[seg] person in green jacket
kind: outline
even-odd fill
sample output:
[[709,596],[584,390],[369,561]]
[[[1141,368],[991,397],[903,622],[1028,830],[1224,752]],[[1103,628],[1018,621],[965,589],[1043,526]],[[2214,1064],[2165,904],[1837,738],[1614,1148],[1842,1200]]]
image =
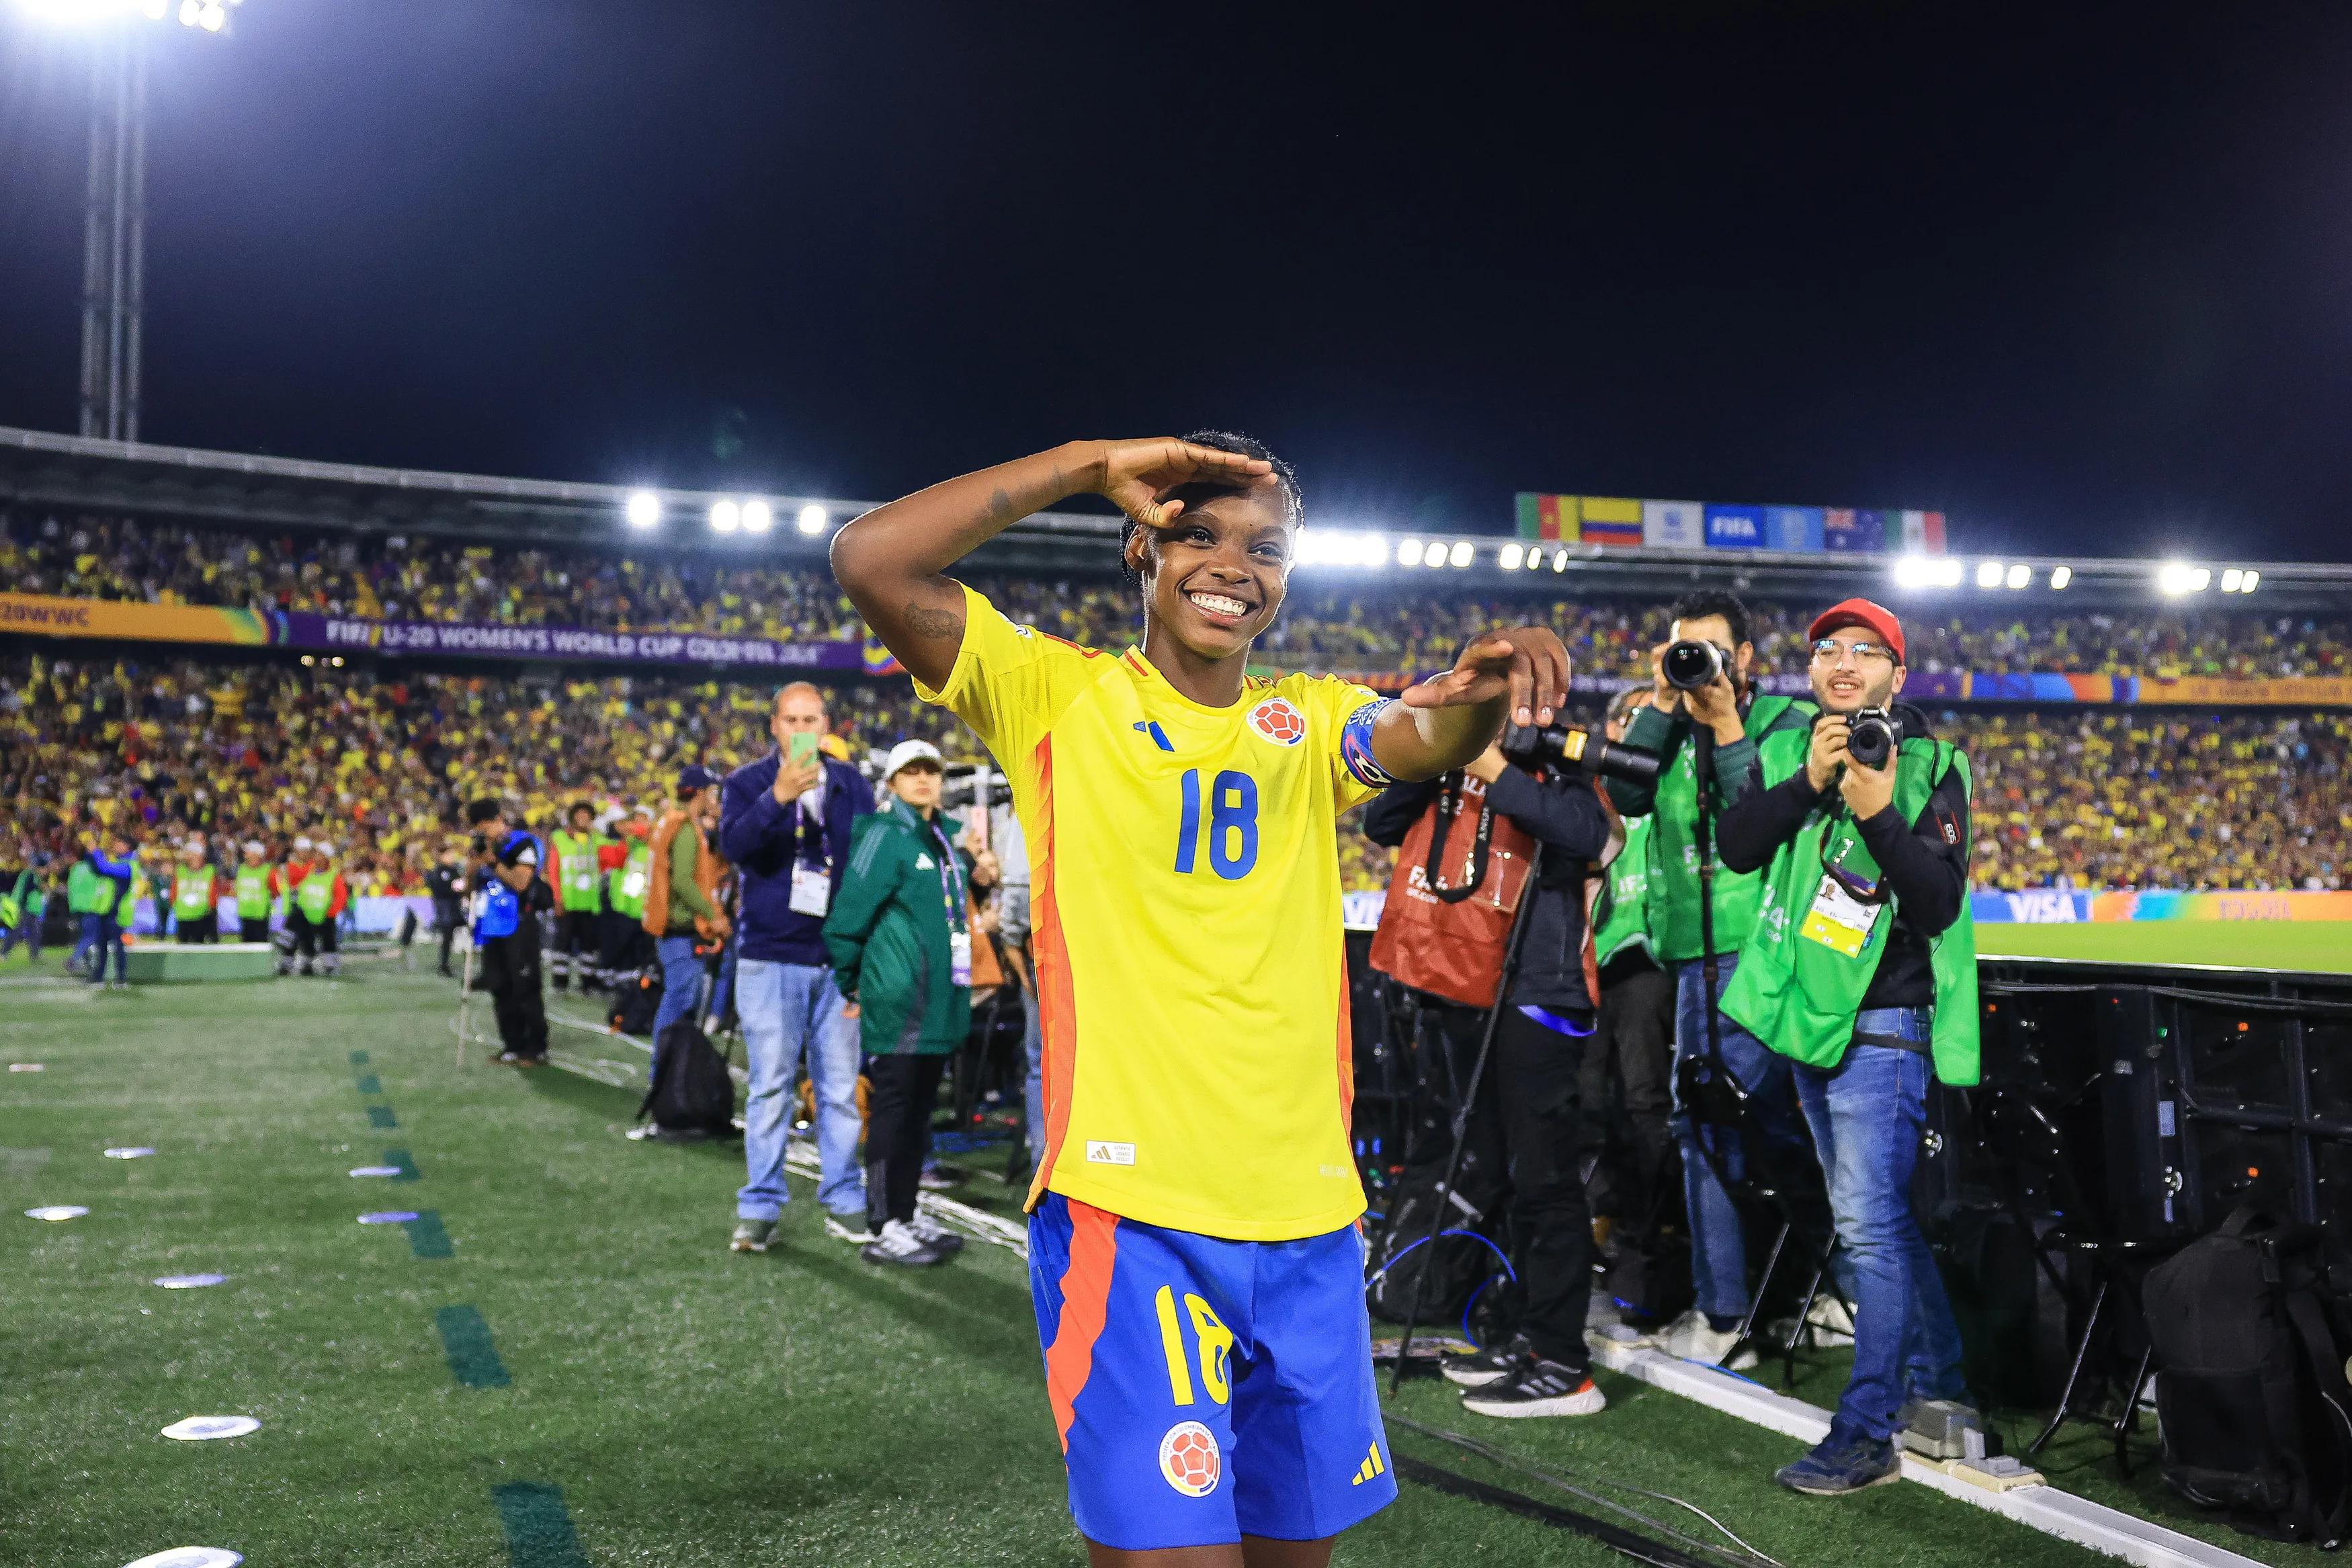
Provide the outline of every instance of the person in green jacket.
[[928,742],[908,739],[891,751],[885,768],[886,803],[856,821],[845,879],[824,925],[824,935],[840,988],[858,1022],[869,1087],[866,1153],[868,1222],[878,1239],[860,1250],[868,1261],[908,1267],[942,1262],[958,1249],[958,1238],[917,1215],[919,1176],[929,1148],[937,1091],[948,1056],[967,1039],[971,1019],[970,860],[954,841],[961,824],[938,812],[944,768],[939,751]]
[[1823,711],[1810,730],[1775,736],[1725,780],[1735,800],[1720,824],[1725,863],[1765,873],[1764,903],[1723,1006],[1793,1066],[1795,1088],[1825,1174],[1838,1237],[1840,1272],[1854,1308],[1853,1368],[1825,1440],[1775,1478],[1800,1492],[1839,1496],[1900,1476],[1896,1435],[1914,1402],[1967,1400],[1959,1333],[1909,1197],[1930,1074],[1959,1088],[1978,1082],[1978,1001],[1969,891],[1970,780],[1964,753],[1928,734],[1926,715],[1894,700],[1905,683],[1905,635],[1894,613],[1866,600],[1848,599],[1813,621],[1811,682]]
[[[1654,649],[1654,685],[1649,704],[1634,714],[1625,731],[1625,744],[1659,754],[1665,764],[1654,786],[1608,779],[1608,793],[1628,821],[1646,818],[1645,929],[1655,956],[1675,983],[1674,1134],[1680,1147],[1696,1301],[1689,1312],[1645,1341],[1673,1355],[1739,1369],[1754,1364],[1757,1353],[1738,1336],[1751,1294],[1743,1219],[1720,1178],[1740,1181],[1751,1161],[1779,1171],[1811,1162],[1811,1145],[1796,1108],[1789,1065],[1720,1009],[1741,947],[1756,920],[1762,876],[1727,869],[1715,841],[1702,868],[1697,837],[1731,801],[1723,781],[1748,766],[1757,744],[1784,730],[1805,733],[1812,706],[1757,691],[1748,612],[1736,595],[1701,589],[1675,601],[1668,641]],[[1695,1124],[1683,1098],[1686,1073],[1710,1078],[1717,1070],[1737,1080],[1748,1092],[1747,1135]],[[1718,674],[1704,686],[1686,693],[1666,679],[1667,652],[1683,641],[1712,645],[1718,654]],[[1698,768],[1711,752],[1711,780],[1703,812]]]

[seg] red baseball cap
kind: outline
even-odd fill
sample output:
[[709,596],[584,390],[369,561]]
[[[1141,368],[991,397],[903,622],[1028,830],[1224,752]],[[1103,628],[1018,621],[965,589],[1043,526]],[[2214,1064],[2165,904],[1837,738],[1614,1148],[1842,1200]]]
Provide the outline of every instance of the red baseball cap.
[[1900,622],[1891,611],[1871,601],[1856,597],[1841,601],[1816,617],[1809,630],[1809,638],[1817,642],[1830,631],[1855,624],[1875,632],[1893,652],[1898,664],[1906,663],[1906,643]]

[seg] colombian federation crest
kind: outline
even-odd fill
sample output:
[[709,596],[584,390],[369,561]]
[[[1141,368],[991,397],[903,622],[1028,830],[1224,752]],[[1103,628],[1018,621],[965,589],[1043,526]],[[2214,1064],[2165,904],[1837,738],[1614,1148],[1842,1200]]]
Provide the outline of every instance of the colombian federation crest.
[[1159,1448],[1160,1469],[1170,1485],[1186,1497],[1206,1496],[1216,1488],[1222,1470],[1221,1453],[1213,1434],[1200,1422],[1187,1420],[1171,1427],[1164,1436]]
[[1284,697],[1273,696],[1263,700],[1247,711],[1246,721],[1250,727],[1263,738],[1285,747],[1296,747],[1306,737],[1307,724],[1303,715]]

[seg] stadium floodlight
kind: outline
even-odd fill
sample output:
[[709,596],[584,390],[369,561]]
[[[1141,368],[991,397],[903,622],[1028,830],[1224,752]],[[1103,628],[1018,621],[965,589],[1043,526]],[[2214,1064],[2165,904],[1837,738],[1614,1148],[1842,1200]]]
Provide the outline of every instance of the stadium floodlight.
[[2249,569],[2244,571],[2240,591],[2245,593],[2251,593],[2254,591],[2259,582],[2261,574],[2259,570]]
[[1982,589],[1992,589],[2001,586],[2004,575],[2004,568],[2002,563],[1996,560],[1987,560],[1979,564],[1977,574],[1977,586]]
[[1451,549],[1448,558],[1452,566],[1458,569],[1470,567],[1475,558],[1475,549],[1469,542],[1456,542]]
[[1539,549],[1530,548],[1528,552],[1525,562],[1527,569],[1531,570],[1538,569],[1541,564],[1541,552]]
[[2210,584],[2211,575],[2209,568],[2192,566],[2185,562],[2173,561],[2162,564],[2158,576],[2158,587],[2162,593],[2172,596],[2205,591]]
[[1556,572],[1565,572],[1570,559],[1570,555],[1567,549],[1563,548],[1555,551],[1551,564],[1552,570]]
[[1396,560],[1401,567],[1417,567],[1423,564],[1423,546],[1418,538],[1408,538],[1400,541],[1397,547]]
[[803,506],[798,512],[796,525],[799,532],[808,537],[824,533],[829,524],[829,517],[824,507],[814,504]]
[[2031,585],[2032,572],[2029,566],[2021,563],[2011,565],[2008,570],[2005,580],[2006,587],[2011,590],[2021,590]]
[[711,503],[708,516],[709,524],[713,530],[724,534],[731,534],[739,528],[741,523],[741,507],[733,499],[721,499]]
[[1295,564],[1380,568],[1388,564],[1389,555],[1385,536],[1374,531],[1321,528],[1302,528],[1297,540]]
[[2054,590],[2063,590],[2069,586],[2073,574],[2071,566],[2060,565],[2052,569],[2049,579],[2049,587]]
[[2241,569],[2225,569],[2221,575],[2220,591],[2226,593],[2234,593],[2240,591],[2244,574]]
[[642,530],[653,528],[660,522],[663,511],[661,499],[656,492],[645,489],[630,492],[625,500],[624,513],[625,520],[632,528]]
[[1498,552],[1498,564],[1505,570],[1517,570],[1521,566],[1524,553],[1521,546],[1515,543],[1503,546]]
[[744,503],[740,509],[740,521],[745,531],[756,534],[765,534],[772,528],[773,517],[772,507],[763,500],[756,498]]

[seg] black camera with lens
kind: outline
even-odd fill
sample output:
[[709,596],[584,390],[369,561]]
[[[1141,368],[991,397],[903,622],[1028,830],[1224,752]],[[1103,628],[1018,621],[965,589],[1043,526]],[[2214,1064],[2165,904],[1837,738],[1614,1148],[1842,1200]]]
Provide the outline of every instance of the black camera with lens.
[[1498,745],[1506,758],[1523,768],[1530,768],[1558,762],[1638,784],[1653,783],[1659,776],[1663,761],[1657,753],[1612,741],[1590,730],[1558,723],[1538,727],[1507,724]]
[[470,851],[477,857],[487,856],[490,852],[489,841],[485,834],[477,833],[470,836]]
[[1906,736],[1901,719],[1886,708],[1864,708],[1847,716],[1848,734],[1847,755],[1855,764],[1875,770],[1885,768],[1899,749]]
[[1662,670],[1668,685],[1682,691],[1695,691],[1710,685],[1719,677],[1725,676],[1729,669],[1729,656],[1719,645],[1704,640],[1685,639],[1670,644],[1662,658]]

